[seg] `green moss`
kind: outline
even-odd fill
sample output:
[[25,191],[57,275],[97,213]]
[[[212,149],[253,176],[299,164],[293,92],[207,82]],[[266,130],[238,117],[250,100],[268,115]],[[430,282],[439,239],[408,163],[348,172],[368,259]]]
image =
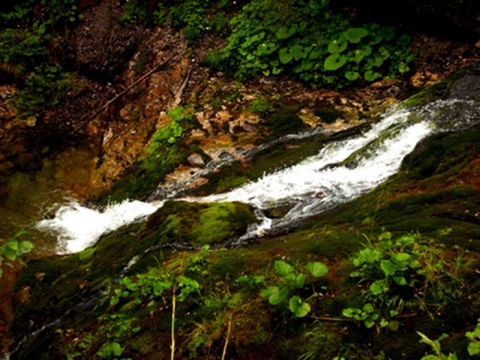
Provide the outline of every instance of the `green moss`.
[[172,144],[164,153],[148,156],[149,162],[139,161],[126,171],[119,180],[112,187],[108,194],[102,196],[102,203],[115,202],[119,202],[126,199],[135,199],[144,200],[151,195],[158,185],[168,173],[172,172],[178,165],[187,159],[189,152],[179,144]]
[[82,251],[78,254],[80,262],[86,262],[86,261],[91,259],[96,250],[95,246],[91,248],[88,248]]
[[247,205],[239,203],[216,203],[209,206],[205,209],[200,211],[198,223],[194,224],[192,228],[192,234],[195,239],[193,243],[201,245],[207,244],[220,243],[236,235],[241,235],[245,232],[248,225],[256,221],[256,219],[249,209]]
[[412,96],[402,103],[402,106],[408,107],[419,106],[424,105],[432,101],[442,99],[446,95],[448,88],[449,84],[447,81],[443,81],[426,88]]

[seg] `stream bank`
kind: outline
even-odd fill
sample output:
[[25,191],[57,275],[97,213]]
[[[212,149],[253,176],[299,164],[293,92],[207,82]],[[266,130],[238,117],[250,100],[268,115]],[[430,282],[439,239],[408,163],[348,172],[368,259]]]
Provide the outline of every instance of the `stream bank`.
[[[202,292],[210,302],[199,299],[181,305],[179,334],[184,345],[179,356],[220,356],[224,346],[234,358],[247,358],[247,352],[253,352],[260,358],[279,358],[331,348],[332,356],[357,352],[366,358],[382,353],[395,354],[405,336],[412,344],[418,342],[413,328],[436,336],[435,327],[448,322],[447,330],[458,337],[448,348],[465,354],[462,332],[473,327],[477,310],[477,278],[464,275],[476,267],[476,253],[467,255],[472,267],[461,268],[467,290],[448,309],[452,314],[429,322],[428,312],[401,323],[397,348],[377,338],[368,330],[349,327],[350,336],[341,326],[314,325],[315,317],[337,317],[341,312],[343,304],[358,305],[359,290],[348,280],[349,257],[364,239],[354,232],[378,233],[382,227],[401,233],[418,230],[428,238],[476,252],[478,246],[477,163],[475,131],[439,137],[426,141],[408,158],[398,178],[351,205],[328,213],[296,232],[258,240],[251,249],[212,252],[202,260],[190,260],[192,244],[146,249],[148,257],[133,269],[128,266],[138,250],[135,246],[146,237],[154,241],[170,236],[192,237],[181,225],[192,221],[188,213],[160,221],[151,230],[136,225],[103,239],[98,246],[76,255],[60,257],[51,253],[56,240],[40,238],[35,256],[45,257],[30,262],[17,285],[18,316],[14,325],[15,346],[24,345],[23,336],[47,326],[28,342],[40,342],[12,356],[25,357],[46,349],[44,357],[72,355],[87,349],[90,357],[99,352],[109,339],[118,344],[133,341],[125,356],[167,356],[167,350],[158,345],[159,338],[168,344],[169,293],[160,297],[164,307],[147,310],[148,301],[131,299],[120,312],[102,296],[113,286],[115,291],[128,289],[127,279],[117,287],[124,275],[136,277],[162,261],[170,273],[201,279],[205,270],[214,274],[203,285]],[[35,119],[19,121],[9,103],[2,102],[2,135],[0,200],[2,208],[1,238],[13,236],[22,227],[35,223],[52,203],[61,201],[66,194],[79,200],[103,203],[134,196],[124,186],[149,172],[136,166],[153,134],[175,121],[169,112],[178,107],[190,108],[194,126],[182,138],[186,145],[178,148],[177,157],[141,190],[144,198],[165,178],[167,186],[185,178],[212,159],[237,158],[236,167],[213,179],[196,183],[189,191],[201,194],[224,191],[250,180],[250,170],[259,176],[263,170],[242,157],[243,152],[258,149],[260,141],[265,141],[282,119],[288,126],[319,127],[339,131],[361,124],[424,86],[437,83],[458,68],[478,60],[479,47],[472,41],[462,42],[417,34],[412,45],[420,55],[416,60],[416,72],[406,81],[381,81],[364,88],[343,92],[311,89],[285,78],[260,77],[243,84],[231,80],[222,73],[209,71],[204,65],[205,48],[191,49],[179,33],[166,25],[153,30],[134,28],[129,35],[117,25],[108,30],[109,21],[121,11],[114,1],[88,2],[92,7],[76,37],[77,59],[86,87],[74,94],[58,109],[52,109]],[[306,259],[324,261],[331,267],[330,276],[314,285],[328,288],[320,296],[328,302],[317,306],[307,321],[289,317],[289,310],[273,308],[258,293],[261,283],[257,275],[271,269],[271,259],[283,259],[302,265]],[[285,159],[266,156],[266,169],[272,169],[275,161],[283,166],[293,163],[318,147],[318,142]],[[16,87],[9,85],[2,88],[2,100],[10,98]],[[461,256],[461,250],[441,247],[440,253]],[[460,157],[443,164],[452,147]],[[424,348],[406,350],[404,357],[420,355]],[[229,329],[236,334],[229,344],[221,336]],[[296,348],[305,338],[311,340],[312,348]],[[121,93],[155,68],[152,73],[120,97]],[[92,323],[103,310],[102,328]],[[202,309],[190,323],[191,309]],[[467,314],[460,309],[469,305],[468,299],[474,303]],[[103,48],[97,44],[103,39],[113,42]],[[76,319],[62,323],[65,312]],[[144,328],[139,335],[130,321]],[[5,320],[11,321],[10,306],[5,312]],[[38,309],[32,306],[47,293]],[[231,282],[244,275],[248,277],[247,281]],[[231,318],[238,318],[238,329],[233,326]],[[271,273],[268,282],[280,281]],[[271,334],[283,334],[280,342]],[[296,148],[297,144],[288,144],[288,151]],[[158,316],[150,328],[147,321]],[[205,223],[205,228],[200,233],[212,232]],[[189,265],[183,268],[177,263],[183,261]],[[127,39],[131,44],[120,51]],[[115,182],[118,190],[109,191]]]

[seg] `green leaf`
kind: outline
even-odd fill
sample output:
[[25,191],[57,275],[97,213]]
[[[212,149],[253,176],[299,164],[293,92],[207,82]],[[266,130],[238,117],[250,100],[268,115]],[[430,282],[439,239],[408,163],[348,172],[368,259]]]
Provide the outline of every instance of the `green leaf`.
[[365,313],[371,314],[375,312],[375,308],[374,307],[371,303],[368,303],[364,305],[362,309]]
[[279,275],[286,276],[289,274],[293,273],[294,270],[293,267],[289,264],[281,260],[276,260],[274,263],[274,268]]
[[394,276],[393,278],[396,284],[401,285],[399,286],[403,286],[407,285],[407,281],[406,281],[405,277],[401,276]]
[[299,288],[303,288],[305,283],[305,275],[303,274],[289,273],[291,274],[286,275],[285,278],[288,282],[290,282],[293,287]]
[[467,349],[470,356],[479,355],[480,353],[480,343],[476,342],[470,342]]
[[17,240],[10,240],[6,245],[6,247],[16,252],[17,250],[18,252],[19,245]]
[[289,292],[288,288],[284,287],[279,288],[278,286],[271,286],[261,291],[261,296],[268,297],[269,303],[272,305],[277,305],[284,301],[287,297]]
[[311,310],[311,306],[307,303],[303,301],[302,300],[299,296],[293,296],[289,301],[289,308],[291,312],[296,316],[294,317],[303,317],[307,315],[310,311]]
[[371,319],[368,319],[364,320],[364,323],[367,328],[371,328],[375,325],[375,321]]
[[277,30],[276,35],[279,40],[283,40],[289,38],[294,35],[298,28],[296,24],[294,24],[290,27],[284,26],[282,26]]
[[360,75],[358,72],[354,71],[346,71],[345,74],[345,78],[350,81],[354,81],[358,79]]
[[295,60],[299,60],[306,57],[307,53],[304,48],[304,47],[298,44],[296,44],[289,49],[290,54],[291,53]]
[[274,51],[278,49],[278,45],[277,45],[273,43],[261,43],[263,44],[259,44],[257,48],[257,54],[260,56],[265,55],[269,55],[273,53]]
[[370,290],[373,295],[379,295],[388,292],[388,288],[387,283],[385,280],[377,280],[370,285]]
[[359,43],[363,37],[367,36],[370,32],[364,28],[350,28],[343,33],[344,36],[349,42],[354,43]]
[[348,318],[352,318],[356,315],[362,312],[360,311],[362,310],[355,308],[347,308],[342,311],[342,315]]
[[336,53],[341,53],[346,49],[348,45],[347,41],[343,38],[339,38],[341,39],[331,41],[329,44],[327,49],[329,53],[333,54]]
[[327,57],[324,62],[324,69],[330,71],[334,71],[339,69],[345,65],[347,61],[347,58],[338,53],[336,53]]
[[279,58],[282,64],[286,64],[290,62],[293,58],[293,55],[289,52],[288,48],[281,48],[279,52]]
[[373,81],[382,76],[381,75],[381,74],[377,72],[373,72],[372,70],[369,70],[365,72],[364,75],[365,80],[372,82]]
[[406,253],[395,253],[391,255],[391,258],[401,266],[405,266],[408,264],[412,257],[410,254]]
[[328,272],[328,268],[324,263],[320,262],[309,262],[305,267],[305,268],[312,276],[317,277],[321,277],[325,276]]
[[398,266],[396,264],[389,260],[382,260],[380,264],[380,266],[385,276],[391,276],[395,274],[397,270],[399,270]]
[[5,246],[2,252],[4,256],[8,259],[12,261],[16,260],[17,256],[17,251],[7,246]]
[[353,58],[352,56],[351,59],[352,60],[357,63],[360,63],[364,58],[366,54],[365,53],[365,52],[359,49],[356,49],[354,52]]
[[115,357],[119,357],[123,353],[124,349],[119,343],[112,341],[106,344],[98,353],[98,355],[102,358],[111,359],[109,358]]

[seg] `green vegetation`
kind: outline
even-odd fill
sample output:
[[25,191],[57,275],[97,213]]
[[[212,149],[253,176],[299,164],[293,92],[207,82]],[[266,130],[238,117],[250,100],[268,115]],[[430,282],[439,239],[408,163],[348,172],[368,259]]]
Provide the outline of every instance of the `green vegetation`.
[[[434,353],[425,356],[420,360],[457,360],[458,358],[455,353],[450,353],[447,355],[442,352],[440,341],[441,341],[449,337],[444,333],[437,340],[432,340],[424,334],[420,332],[417,332],[421,338],[420,342],[429,345]],[[472,331],[466,331],[465,336],[469,341],[467,350],[469,356],[480,356],[480,320],[479,318],[476,328]]]
[[409,37],[405,35],[398,35],[393,27],[386,27],[375,24],[354,24],[351,19],[332,11],[327,1],[292,0],[275,4],[268,0],[251,0],[231,21],[232,31],[224,48],[210,52],[207,61],[211,67],[231,71],[239,80],[245,80],[260,74],[267,76],[285,74],[317,87],[332,87],[339,88],[353,84],[366,83],[383,78],[400,76],[410,70],[409,66],[412,56],[408,49]]
[[24,0],[18,2],[13,6],[0,10],[0,75],[14,79],[20,86],[20,90],[13,96],[13,103],[17,109],[20,117],[36,116],[43,109],[57,105],[68,89],[75,89],[75,75],[64,70],[58,59],[58,55],[62,50],[65,32],[69,25],[78,20],[81,16],[78,12],[75,0],[55,0],[38,2],[31,0]]
[[200,39],[204,35],[210,33],[223,34],[228,28],[228,18],[225,12],[229,11],[232,5],[230,1],[226,0],[219,1],[203,0],[191,0],[171,2],[163,0],[157,1],[132,0],[124,2],[124,15],[120,21],[125,24],[130,24],[136,22],[141,22],[151,25],[155,25],[166,23],[182,31],[187,40],[193,43]]
[[185,145],[182,140],[185,136],[185,131],[191,128],[193,115],[192,108],[178,107],[167,112],[171,119],[170,123],[156,132],[152,137],[151,143],[145,150],[145,155],[130,168],[112,188],[106,201],[113,201],[117,202],[128,198],[145,199],[150,195],[166,174],[174,170],[176,166],[187,159],[189,149]]
[[[303,272],[297,271],[288,263],[277,259],[274,263],[274,268],[279,277],[278,285],[269,286],[261,291],[261,295],[268,298],[269,303],[274,306],[278,305],[282,305],[286,306],[294,316],[298,318],[305,317],[311,310],[311,306],[308,301],[317,296],[315,289],[311,283],[311,281],[307,282],[307,275]],[[316,278],[325,276],[328,272],[328,267],[321,262],[309,262],[304,268],[310,277]],[[295,291],[303,290],[307,284],[312,286],[312,293],[307,299],[303,300],[298,294],[292,295]]]
[[142,0],[125,2],[125,18],[128,22],[136,19],[158,24],[164,22],[182,30],[186,38],[193,44],[207,34],[215,34],[227,39],[224,47],[210,52],[206,61],[212,68],[226,71],[242,81],[247,80],[262,74],[266,76],[285,74],[315,87],[341,88],[355,84],[363,84],[385,78],[399,77],[410,71],[409,65],[414,58],[407,48],[411,40],[407,35],[397,33],[394,27],[371,23],[365,24],[357,23],[350,17],[334,11],[328,0],[317,1],[309,0],[292,0],[277,2],[269,0],[254,0],[232,4],[227,1],[214,2],[210,1],[188,0],[173,3],[160,0],[155,8]]
[[461,252],[457,258],[447,258],[437,246],[432,243],[423,243],[417,235],[405,235],[393,240],[391,232],[383,232],[375,243],[366,237],[367,242],[364,249],[360,250],[351,260],[356,269],[349,275],[355,279],[359,279],[359,284],[362,288],[363,303],[361,308],[347,308],[343,310],[343,316],[363,322],[368,329],[374,326],[378,329],[388,326],[390,330],[398,329],[398,322],[394,319],[406,313],[415,313],[419,311],[427,311],[433,317],[433,313],[442,311],[449,304],[460,300],[464,294],[461,289],[466,285],[461,275],[470,264],[463,262],[464,258]]
[[24,234],[22,231],[13,237],[7,240],[4,244],[0,246],[0,278],[2,277],[3,271],[2,266],[13,266],[11,262],[13,262],[19,259],[19,257],[33,250],[34,246],[30,241],[20,241],[18,238]]

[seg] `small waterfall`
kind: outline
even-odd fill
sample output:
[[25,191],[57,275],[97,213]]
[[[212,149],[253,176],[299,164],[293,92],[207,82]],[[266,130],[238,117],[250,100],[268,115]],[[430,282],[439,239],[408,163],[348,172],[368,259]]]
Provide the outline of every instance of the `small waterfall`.
[[[291,222],[317,214],[354,199],[360,196],[381,183],[397,172],[404,157],[411,152],[419,141],[433,133],[443,131],[454,131],[466,128],[479,120],[478,104],[473,101],[463,100],[445,100],[435,102],[418,109],[400,109],[387,114],[369,130],[364,133],[345,140],[330,143],[317,154],[294,166],[266,175],[262,178],[226,193],[197,198],[193,197],[179,198],[177,200],[204,202],[237,201],[249,204],[257,208],[263,223],[246,236],[260,235],[266,231],[286,226]],[[86,208],[74,202],[59,209],[54,219],[44,220],[37,225],[40,229],[57,232],[59,241],[59,253],[70,253],[79,251],[95,243],[101,235],[132,222],[141,220],[163,205],[162,202],[125,201],[119,204],[112,204],[102,211],[98,211]],[[289,212],[281,219],[267,219],[261,211],[282,205],[288,206]]]
[[60,208],[56,213],[54,219],[46,219],[41,221],[37,224],[37,228],[57,233],[58,241],[57,253],[61,254],[78,252],[94,244],[95,242],[102,234],[110,232],[123,226],[140,220],[151,214],[163,204],[157,203],[146,203],[138,201],[125,201],[121,203],[108,206],[103,211],[99,211],[88,208],[81,205],[75,201],[71,201],[70,203]]

